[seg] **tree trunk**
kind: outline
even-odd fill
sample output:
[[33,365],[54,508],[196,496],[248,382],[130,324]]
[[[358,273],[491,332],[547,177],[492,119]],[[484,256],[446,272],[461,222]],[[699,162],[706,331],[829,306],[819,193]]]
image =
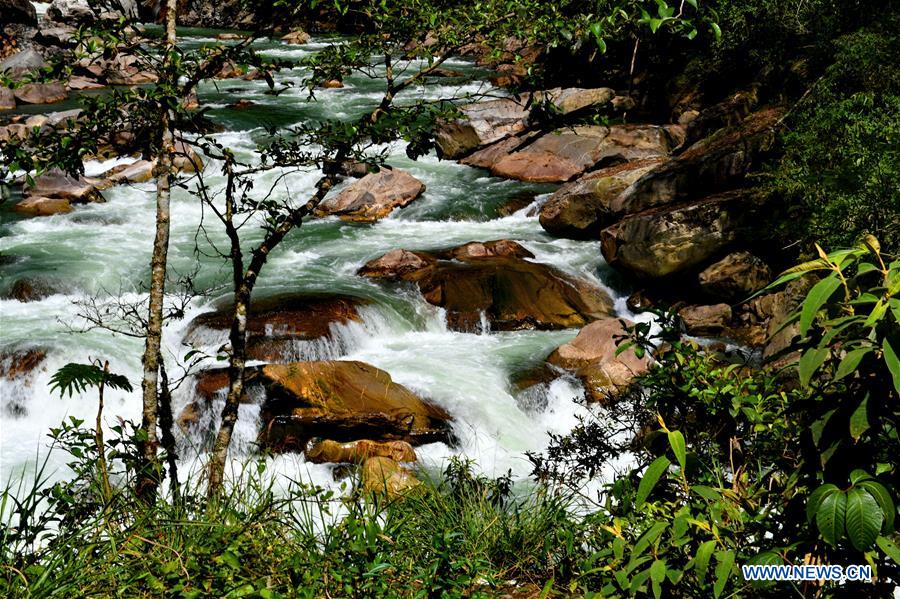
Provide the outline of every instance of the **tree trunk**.
[[[173,174],[172,157],[174,150],[174,138],[172,130],[172,115],[167,109],[160,113],[161,146],[156,169],[156,229],[151,262],[151,274],[149,296],[149,311],[143,360],[142,397],[142,429],[146,435],[142,445],[143,458],[145,463],[137,484],[139,495],[145,497],[155,496],[161,471],[157,453],[158,445],[157,423],[158,419],[158,390],[159,360],[163,321],[163,309],[170,224],[170,192]],[[176,0],[166,0],[166,55],[160,80],[163,85],[174,83],[173,59],[176,42]]]

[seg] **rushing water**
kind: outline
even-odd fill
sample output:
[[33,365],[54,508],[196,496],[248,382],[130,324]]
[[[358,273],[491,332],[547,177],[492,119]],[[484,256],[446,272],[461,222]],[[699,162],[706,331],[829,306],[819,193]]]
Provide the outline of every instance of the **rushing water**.
[[[391,164],[406,169],[426,184],[427,192],[409,206],[372,225],[357,225],[329,219],[307,221],[272,254],[259,282],[256,298],[275,293],[323,291],[348,294],[372,300],[362,311],[363,322],[337,327],[331,340],[298,347],[298,359],[353,359],[369,362],[452,414],[459,445],[453,448],[437,443],[418,449],[421,462],[432,469],[455,452],[471,458],[487,473],[513,472],[521,477],[530,471],[524,452],[544,449],[548,431],[566,433],[587,410],[578,401],[583,393],[577,383],[565,377],[523,394],[511,382],[511,376],[542,362],[552,349],[574,337],[577,331],[465,334],[447,330],[442,311],[428,304],[415,292],[386,287],[354,275],[360,265],[394,248],[429,249],[503,238],[518,240],[541,261],[602,285],[612,277],[595,242],[554,239],[544,233],[532,209],[501,217],[498,209],[511,200],[527,196],[535,207],[553,188],[491,178],[483,171],[427,156],[413,163],[399,145],[391,147]],[[134,384],[140,380],[141,340],[96,330],[80,334],[77,300],[90,296],[138,299],[148,274],[155,208],[152,184],[117,187],[104,192],[107,202],[80,207],[69,214],[40,218],[20,218],[6,205],[0,213],[1,294],[20,278],[47,281],[58,293],[37,302],[0,301],[0,350],[9,351],[32,347],[48,348],[48,358],[37,372],[11,381],[0,378],[0,469],[3,479],[34,464],[37,453],[47,446],[47,430],[69,416],[91,419],[96,406],[93,394],[62,399],[48,392],[50,374],[66,362],[109,358],[112,370],[127,375]],[[264,81],[227,80],[206,84],[199,93],[212,118],[227,128],[215,138],[247,160],[270,126],[285,127],[310,119],[359,116],[381,98],[378,80],[349,76],[343,89],[317,91],[318,102],[307,102],[300,68],[285,71],[280,79],[297,85],[276,96],[267,94]],[[173,195],[170,268],[179,273],[192,273],[199,259],[198,287],[217,288],[210,298],[192,303],[184,320],[166,327],[163,350],[173,372],[189,348],[181,342],[189,321],[227,293],[228,270],[223,260],[210,257],[210,241],[222,243],[225,237],[210,225],[208,238],[196,234],[203,215],[199,202],[181,189]],[[325,484],[331,482],[331,467],[306,464],[300,455],[273,457],[273,470]],[[112,426],[119,418],[140,419],[139,388],[134,393],[108,392],[105,423]],[[236,436],[235,460],[247,455],[258,428],[258,406],[242,406]],[[474,93],[489,91],[484,84],[437,80],[406,95],[433,98],[459,92]],[[325,46],[325,39],[300,47],[265,41],[257,47],[269,57],[296,60]],[[276,190],[301,198],[310,194],[318,173],[292,174]],[[186,383],[175,394],[176,413],[193,399],[192,385]],[[213,41],[210,32],[188,31],[182,43],[196,45]],[[221,188],[223,180],[215,163],[207,165],[206,182]],[[122,160],[88,164],[88,174],[99,174]],[[197,439],[181,439],[186,465],[195,464],[189,448]],[[238,111],[226,107],[238,99],[252,100],[254,107]],[[474,66],[462,60],[449,62],[449,68],[471,72]],[[622,294],[612,289],[618,311],[626,315]],[[278,175],[272,172],[256,184],[259,190]],[[51,467],[62,466],[63,455],[51,455]]]

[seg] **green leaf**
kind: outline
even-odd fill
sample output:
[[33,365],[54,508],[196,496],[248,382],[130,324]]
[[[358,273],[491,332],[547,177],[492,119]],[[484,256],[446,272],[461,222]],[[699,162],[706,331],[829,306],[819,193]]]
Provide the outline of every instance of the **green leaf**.
[[636,541],[632,553],[632,557],[629,563],[629,565],[633,567],[637,558],[650,546],[668,526],[667,522],[656,522]]
[[717,41],[721,40],[722,34],[721,29],[717,23],[711,21],[710,26],[713,31],[716,41]]
[[831,545],[835,546],[844,534],[847,496],[841,491],[828,494],[822,501],[816,514],[816,525],[823,539]]
[[900,548],[891,540],[880,535],[876,540],[876,543],[888,557],[890,557],[895,563],[900,564]]
[[717,598],[721,595],[732,573],[732,569],[735,561],[735,556],[734,551],[729,551],[716,552],[717,565],[715,570],[716,580],[714,584],[714,597]]
[[801,357],[798,364],[798,373],[801,386],[805,388],[808,387],[812,377],[821,366],[829,353],[829,348],[824,347],[822,348],[810,349],[804,352]]
[[839,488],[835,485],[830,483],[821,486],[814,491],[808,498],[806,508],[807,522],[812,523],[824,499],[830,494],[834,492],[840,492]]
[[662,475],[671,463],[665,456],[660,456],[649,465],[639,484],[635,500],[635,508],[639,508],[642,506]]
[[849,426],[850,433],[854,441],[858,441],[860,438],[870,427],[868,416],[868,393],[850,417]]
[[880,507],[884,516],[886,532],[893,532],[896,513],[896,508],[892,498],[885,486],[874,480],[870,479],[859,482],[858,486],[866,491],[873,497]]
[[861,348],[855,349],[847,353],[841,361],[834,376],[835,381],[840,380],[855,371],[864,356],[874,350],[870,347]]
[[685,468],[686,462],[686,443],[683,434],[679,431],[668,431],[668,439],[671,447],[682,470]]
[[846,506],[846,533],[852,544],[859,551],[866,551],[871,548],[879,534],[884,520],[884,515],[878,503],[866,490],[857,487],[852,489],[847,493]]
[[900,360],[897,353],[888,338],[886,337],[883,341],[882,347],[884,360],[892,377],[895,391],[900,393]]
[[721,501],[722,498],[720,493],[714,489],[708,486],[702,485],[695,485],[691,487],[691,490],[699,495],[705,499],[712,501]]
[[660,598],[662,593],[661,584],[665,579],[666,573],[666,564],[665,560],[657,559],[651,565],[649,569],[654,596],[658,599]]
[[801,335],[806,335],[817,313],[828,300],[841,285],[840,281],[836,276],[831,275],[818,282],[810,291],[804,301],[802,306],[800,320],[800,331]]
[[716,540],[709,540],[700,545],[694,558],[694,567],[700,583],[703,584],[708,568],[710,558],[716,546]]

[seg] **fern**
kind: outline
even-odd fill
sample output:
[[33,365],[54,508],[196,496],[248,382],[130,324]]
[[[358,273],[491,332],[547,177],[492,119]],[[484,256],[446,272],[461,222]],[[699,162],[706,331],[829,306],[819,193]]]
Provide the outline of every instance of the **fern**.
[[114,389],[120,389],[128,392],[132,391],[132,387],[127,378],[121,375],[110,373],[95,364],[68,363],[57,371],[51,378],[51,391],[58,389],[61,396],[71,396],[75,393],[81,393],[90,388],[104,386]]

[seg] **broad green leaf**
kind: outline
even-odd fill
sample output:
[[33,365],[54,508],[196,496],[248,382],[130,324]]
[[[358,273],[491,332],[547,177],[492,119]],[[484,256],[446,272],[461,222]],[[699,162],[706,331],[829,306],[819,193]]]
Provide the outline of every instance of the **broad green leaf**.
[[819,487],[808,497],[806,509],[807,522],[812,523],[823,501],[829,494],[840,491],[836,485],[828,483]]
[[826,542],[834,546],[843,537],[845,528],[846,504],[847,498],[845,494],[841,491],[827,494],[822,501],[816,514],[816,525],[821,535]]
[[804,352],[799,361],[798,366],[798,373],[800,382],[803,387],[808,387],[811,380],[816,371],[820,368],[829,353],[829,347],[810,349]]
[[665,579],[666,573],[666,563],[664,559],[656,559],[651,565],[649,569],[653,592],[655,597],[659,599],[662,593],[661,584]]
[[657,522],[647,530],[635,543],[632,553],[632,558],[628,564],[631,568],[636,563],[635,561],[659,536],[667,528],[668,524],[665,522]]
[[868,416],[868,393],[850,417],[849,426],[850,434],[856,442],[870,427]]
[[841,361],[834,376],[835,381],[842,379],[855,371],[864,356],[874,350],[870,347],[863,347],[848,352]]
[[635,507],[638,508],[642,506],[662,475],[671,463],[665,456],[660,456],[649,465],[640,482],[637,491],[635,501]]
[[734,551],[729,551],[716,552],[717,565],[715,570],[716,580],[714,586],[714,597],[718,598],[722,593],[732,573],[732,569],[735,561],[735,556]]
[[708,486],[702,485],[695,485],[691,487],[691,490],[699,495],[705,499],[712,501],[720,501],[722,498],[720,493],[714,489]]
[[840,281],[835,275],[830,275],[817,283],[810,291],[804,301],[801,309],[800,324],[800,331],[801,335],[806,335],[817,313],[841,285]]
[[862,469],[855,469],[850,473],[849,477],[851,484],[856,485],[866,480],[871,480],[872,476]]
[[891,540],[883,536],[879,536],[876,540],[876,543],[888,557],[890,557],[895,563],[900,564],[900,548]]
[[896,351],[889,339],[886,337],[883,341],[882,347],[884,360],[892,377],[895,391],[900,393],[900,360]]
[[893,532],[896,513],[896,508],[892,498],[886,487],[874,480],[869,479],[862,481],[858,484],[859,487],[866,490],[875,500],[879,505],[884,515],[886,532]]
[[700,545],[694,558],[694,567],[700,583],[703,584],[708,568],[710,558],[716,546],[716,540],[709,540]]
[[679,431],[670,431],[668,434],[669,443],[682,469],[684,469],[686,465],[686,443],[683,434]]
[[860,551],[865,551],[869,550],[880,533],[884,517],[882,510],[878,503],[866,490],[857,487],[852,489],[847,493],[846,506],[846,534],[855,548]]

